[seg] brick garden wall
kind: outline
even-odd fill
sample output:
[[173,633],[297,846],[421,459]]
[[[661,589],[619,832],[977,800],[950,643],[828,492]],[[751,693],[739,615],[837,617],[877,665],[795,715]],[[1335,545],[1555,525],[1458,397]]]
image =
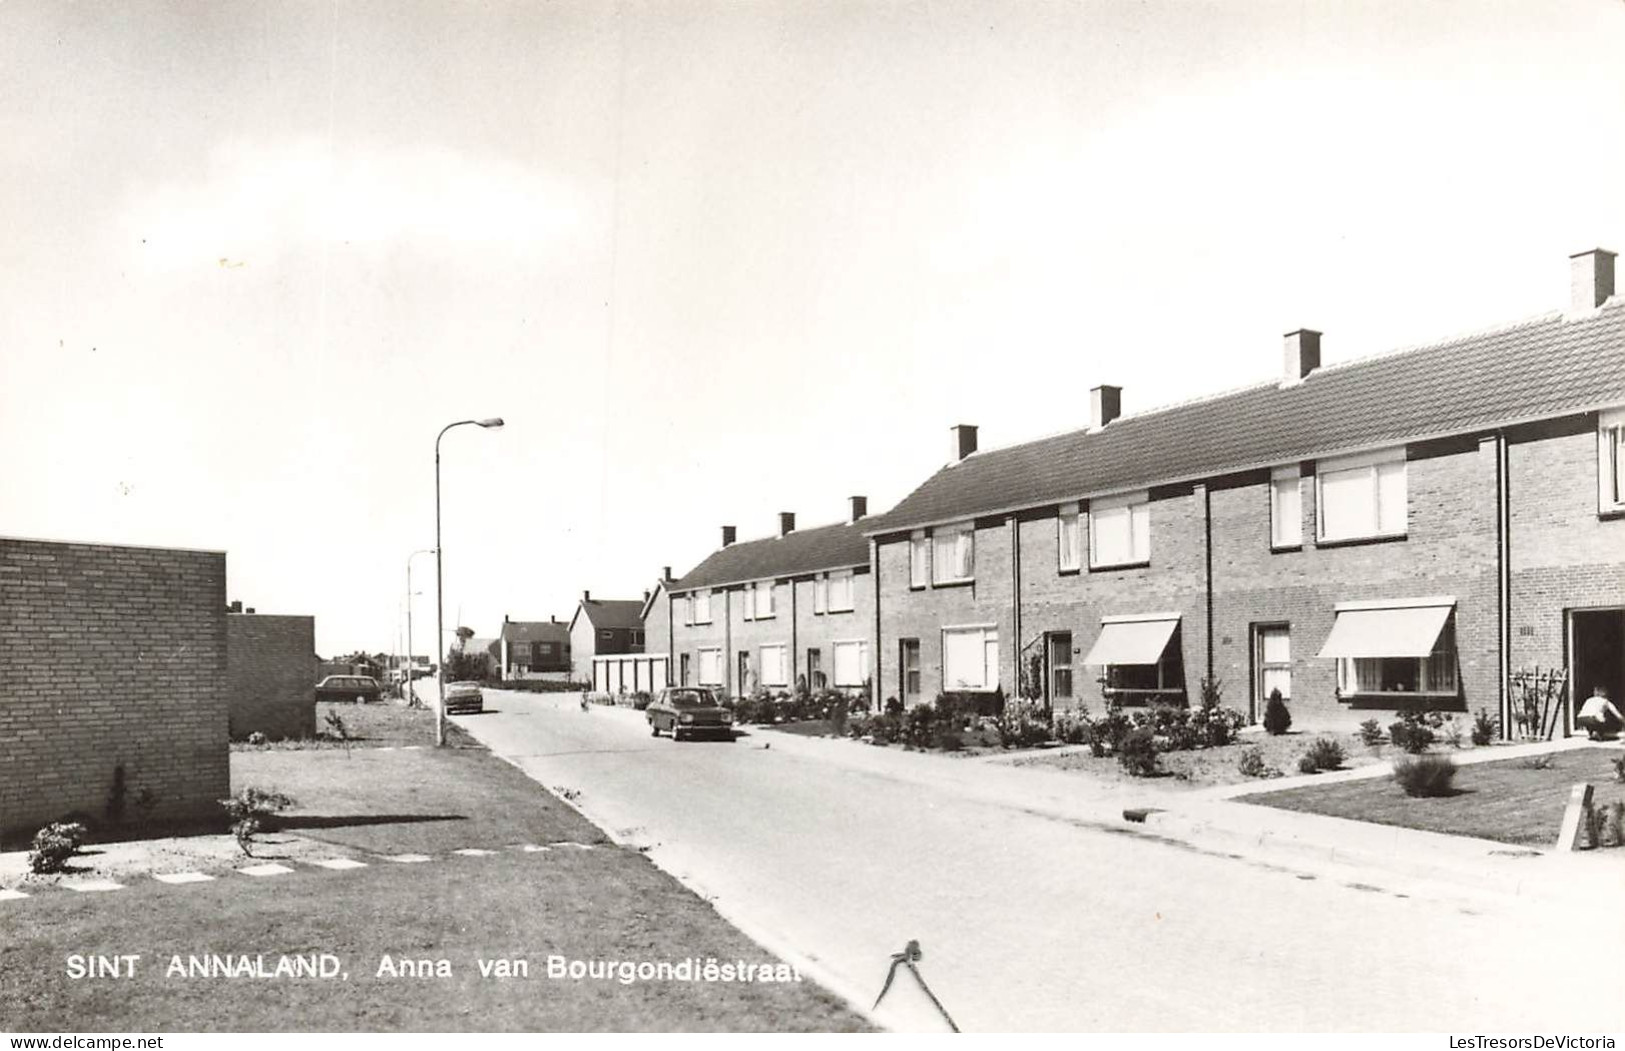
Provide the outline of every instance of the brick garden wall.
[[[217,800],[229,794],[228,703],[226,686],[225,555],[221,553],[0,539],[0,772],[0,833],[16,834],[75,812],[106,825],[118,766],[124,767],[124,817],[178,822],[219,816]],[[136,802],[145,793],[154,802],[144,815]]]
[[228,614],[226,618],[227,640],[227,680],[230,698],[230,736],[238,741],[257,731],[271,740],[315,736],[315,687],[318,669],[314,651],[314,617],[249,614]]

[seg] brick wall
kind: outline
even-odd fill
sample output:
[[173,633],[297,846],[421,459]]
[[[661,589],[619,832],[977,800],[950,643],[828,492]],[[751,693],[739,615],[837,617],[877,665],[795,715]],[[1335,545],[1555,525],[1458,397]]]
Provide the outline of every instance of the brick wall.
[[287,616],[252,614],[228,614],[226,618],[227,654],[227,681],[230,693],[229,727],[231,738],[238,741],[257,731],[271,740],[315,736],[315,687],[318,665],[314,654],[314,618],[309,616]]
[[126,817],[138,816],[137,798],[145,791],[154,800],[149,817],[161,822],[218,817],[217,800],[229,794],[228,705],[226,679],[225,554],[217,553],[0,539],[0,771],[0,833],[17,833],[76,812],[104,823],[117,767],[123,766]]

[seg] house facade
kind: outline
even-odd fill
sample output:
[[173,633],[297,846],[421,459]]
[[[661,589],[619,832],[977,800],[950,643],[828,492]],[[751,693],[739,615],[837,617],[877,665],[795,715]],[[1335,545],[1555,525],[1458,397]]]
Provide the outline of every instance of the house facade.
[[863,536],[868,502],[862,496],[850,498],[850,514],[845,522],[797,531],[794,514],[782,513],[777,536],[738,543],[735,527],[723,526],[721,547],[669,587],[665,613],[672,679],[676,684],[710,686],[729,696],[744,696],[758,690],[790,692],[802,684],[811,689],[834,688],[855,692],[864,690],[871,678],[875,601],[869,541]]
[[1571,258],[1573,298],[1566,310],[1509,327],[1408,351],[1321,368],[1319,333],[1303,329],[1287,335],[1278,379],[1224,395],[1125,418],[1115,386],[1094,389],[1088,429],[980,453],[974,426],[954,428],[950,462],[864,531],[872,540],[876,694],[916,705],[947,691],[1016,693],[1026,682],[1053,708],[1191,701],[1204,678],[1222,683],[1225,701],[1257,716],[1271,691],[1280,690],[1299,727],[1351,727],[1373,714],[1415,707],[1498,712],[1509,727],[1518,671],[1567,668],[1573,697],[1600,685],[1625,694],[1625,300],[1615,296],[1613,254],[1597,250]]
[[227,673],[230,737],[240,741],[257,732],[272,740],[312,738],[316,735],[315,698],[318,665],[314,647],[314,617],[303,615],[267,615],[251,611],[226,613]]
[[593,682],[594,657],[612,655],[637,654],[644,652],[643,599],[611,600],[593,599],[588,591],[584,591],[568,627],[573,681],[588,683]]
[[569,626],[554,619],[534,622],[513,621],[506,616],[498,640],[498,669],[501,680],[514,680],[568,677],[571,671]]

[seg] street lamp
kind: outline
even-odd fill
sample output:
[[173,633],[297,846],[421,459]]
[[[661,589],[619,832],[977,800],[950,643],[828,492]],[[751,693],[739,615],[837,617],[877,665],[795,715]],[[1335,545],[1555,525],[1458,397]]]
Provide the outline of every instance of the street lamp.
[[406,566],[406,631],[407,665],[404,679],[405,687],[405,694],[409,704],[415,696],[413,672],[415,665],[413,658],[412,605],[411,562],[418,555],[432,553],[434,549],[421,549],[410,553]]
[[443,620],[443,583],[441,527],[440,464],[440,441],[448,430],[465,425],[475,425],[486,429],[503,427],[504,421],[499,417],[458,421],[444,426],[437,436],[435,444],[435,513],[436,517],[435,534],[436,544],[435,548],[437,585],[437,649],[439,695],[436,707],[436,747],[444,746],[445,730],[445,699],[446,679],[444,654],[438,651],[445,643]]

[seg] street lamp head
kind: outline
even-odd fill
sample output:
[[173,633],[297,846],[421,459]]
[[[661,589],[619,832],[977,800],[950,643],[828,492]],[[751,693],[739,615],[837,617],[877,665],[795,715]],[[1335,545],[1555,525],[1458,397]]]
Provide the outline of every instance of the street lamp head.
[[475,421],[481,428],[500,428],[504,426],[504,420],[499,417],[494,417]]

